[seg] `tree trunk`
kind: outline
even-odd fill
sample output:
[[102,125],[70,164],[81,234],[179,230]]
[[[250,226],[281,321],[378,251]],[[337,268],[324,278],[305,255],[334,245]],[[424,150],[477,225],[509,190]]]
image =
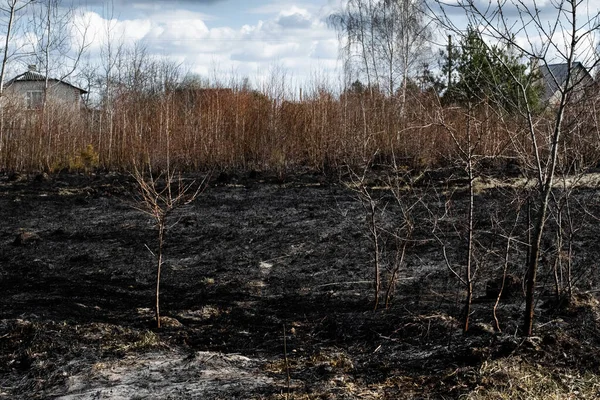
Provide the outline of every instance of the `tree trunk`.
[[467,262],[465,276],[466,288],[467,292],[464,307],[463,333],[467,333],[469,328],[471,310],[473,293],[472,255],[473,251],[474,227],[474,191],[473,184],[474,180],[473,161],[472,159],[473,153],[471,138],[470,113],[469,113],[467,125],[467,170],[469,182],[468,186],[469,194],[468,221],[468,245]]
[[164,235],[164,221],[159,224],[159,244],[157,262],[156,292],[155,295],[155,315],[157,323],[157,328],[161,328],[160,311],[160,284],[162,261],[162,254]]

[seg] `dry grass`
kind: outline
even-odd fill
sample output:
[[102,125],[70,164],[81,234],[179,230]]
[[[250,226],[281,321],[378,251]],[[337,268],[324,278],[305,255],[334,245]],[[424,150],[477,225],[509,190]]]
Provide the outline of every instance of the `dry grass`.
[[518,399],[537,400],[597,399],[600,394],[600,376],[589,372],[555,370],[541,365],[523,363],[519,358],[507,358],[484,363],[475,374],[478,381],[477,387],[464,396],[464,400],[477,400],[506,399],[514,400]]

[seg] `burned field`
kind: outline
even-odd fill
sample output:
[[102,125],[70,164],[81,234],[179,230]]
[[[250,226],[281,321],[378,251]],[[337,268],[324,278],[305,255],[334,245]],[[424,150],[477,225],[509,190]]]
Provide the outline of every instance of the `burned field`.
[[[401,205],[380,179],[369,180],[369,191],[377,203],[376,222],[379,228],[382,298],[387,294],[388,270],[398,265],[387,308],[384,301],[374,310],[374,244],[369,232],[369,211],[350,182],[311,173],[282,180],[265,175],[222,175],[211,180],[197,201],[178,209],[166,234],[161,289],[162,329],[154,328],[153,309],[156,270],[151,251],[156,247],[156,233],[151,219],[136,209],[136,182],[128,176],[112,174],[94,176],[70,175],[12,180],[3,175],[0,183],[0,398],[223,398],[263,399],[348,398],[565,398],[569,396],[592,398],[600,394],[600,309],[598,305],[597,237],[600,229],[593,216],[600,215],[599,191],[592,185],[577,191],[572,200],[585,205],[571,244],[573,295],[569,302],[555,299],[552,249],[556,247],[551,229],[540,274],[534,338],[524,339],[518,332],[524,309],[522,289],[525,232],[510,228],[527,216],[509,188],[483,184],[475,196],[477,237],[474,261],[477,267],[469,335],[461,332],[464,288],[445,262],[459,273],[464,261],[464,216],[468,201],[458,182],[424,184],[419,190],[408,194]],[[507,266],[508,285],[496,309],[501,332],[494,329],[495,284]],[[514,235],[508,259],[501,251]],[[403,205],[410,211],[410,218],[400,218]]]

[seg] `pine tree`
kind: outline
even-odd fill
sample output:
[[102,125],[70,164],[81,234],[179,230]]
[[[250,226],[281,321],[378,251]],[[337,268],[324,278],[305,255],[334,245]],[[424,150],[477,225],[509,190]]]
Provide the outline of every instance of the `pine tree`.
[[[509,49],[494,45],[488,45],[483,39],[480,33],[470,26],[458,47],[449,48],[451,59],[447,53],[443,53],[444,61],[441,71],[446,75],[451,76],[452,80],[444,95],[445,104],[474,105],[485,103],[490,104],[508,113],[520,112],[527,101],[535,109],[540,103],[540,88],[534,84],[535,78],[520,61],[520,56]],[[520,83],[526,87],[527,100],[523,98],[522,92],[519,87]]]

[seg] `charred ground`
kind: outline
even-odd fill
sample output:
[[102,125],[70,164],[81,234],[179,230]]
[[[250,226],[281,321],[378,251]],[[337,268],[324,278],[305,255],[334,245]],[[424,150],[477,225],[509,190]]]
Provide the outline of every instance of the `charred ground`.
[[[570,304],[554,304],[544,293],[552,284],[543,278],[535,338],[526,341],[516,335],[523,308],[522,295],[501,301],[499,313],[503,334],[491,330],[493,301],[485,296],[486,281],[497,277],[498,261],[488,263],[477,282],[473,333],[464,337],[460,331],[462,289],[445,267],[438,241],[427,240],[431,214],[415,214],[415,235],[390,308],[373,311],[371,243],[366,232],[364,210],[355,193],[336,178],[307,173],[282,180],[277,176],[223,174],[212,180],[197,201],[177,211],[167,235],[161,295],[163,315],[168,316],[166,328],[153,329],[152,311],[155,270],[150,252],[157,239],[151,220],[135,208],[136,182],[127,175],[109,174],[93,176],[73,175],[16,179],[0,178],[0,398],[112,398],[121,397],[190,398],[446,398],[498,398],[519,394],[525,398],[576,393],[593,398],[599,391],[600,316],[595,293],[597,279],[593,261],[598,258],[596,225],[591,221],[579,232],[577,262],[590,264],[578,284],[581,289]],[[477,194],[479,222],[483,226],[509,202],[505,191],[488,188]],[[452,189],[452,212],[457,225],[466,205],[460,190]],[[587,188],[578,195],[592,213],[599,211],[596,188]],[[461,236],[448,235],[449,255],[460,264]],[[449,206],[438,193],[436,206],[441,216]],[[495,245],[496,237],[481,235],[482,248]],[[515,276],[522,272],[516,255],[510,267]],[[382,199],[389,195],[385,189],[375,190]],[[145,368],[155,375],[139,372]]]

